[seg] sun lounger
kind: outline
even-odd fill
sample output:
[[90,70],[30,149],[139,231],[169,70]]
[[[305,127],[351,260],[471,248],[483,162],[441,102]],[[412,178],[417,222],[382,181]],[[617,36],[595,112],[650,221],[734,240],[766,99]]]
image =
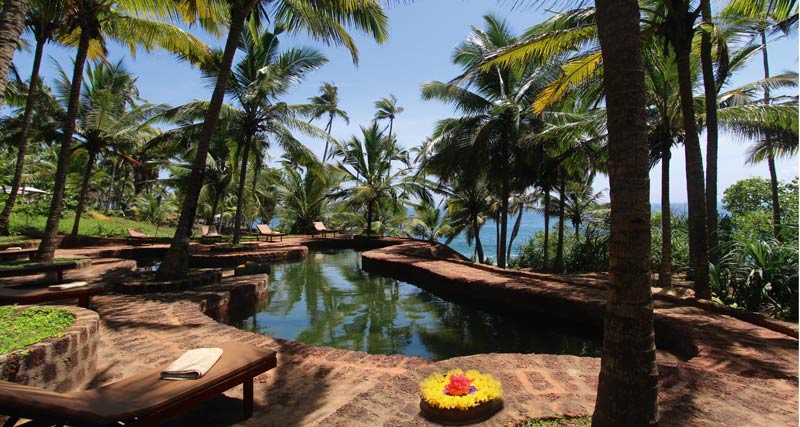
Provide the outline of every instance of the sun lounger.
[[0,251],[0,261],[10,261],[23,260],[30,259],[31,256],[37,252],[37,248],[28,248],[24,249],[20,247],[14,247],[4,250]]
[[326,228],[326,226],[321,222],[313,222],[314,229],[312,232],[313,235],[322,234],[323,238],[324,236],[325,238],[327,233],[332,233],[335,238],[337,231],[339,230],[334,230]]
[[97,295],[101,295],[105,293],[105,288],[102,284],[73,286],[66,286],[72,284],[61,284],[62,289],[50,288],[46,287],[42,288],[10,288],[8,287],[0,288],[0,305],[23,304],[31,304],[72,299],[77,299],[79,307],[87,307],[92,296]]
[[212,225],[202,225],[201,227],[202,235],[202,239],[209,240],[220,240],[223,236],[217,232],[216,226]]
[[267,224],[258,224],[257,227],[259,233],[257,235],[257,240],[259,240],[261,236],[266,236],[269,241],[272,241],[272,237],[279,237],[282,242],[282,238],[285,234],[283,233],[272,231]]
[[156,238],[148,235],[142,232],[135,229],[128,228],[127,230],[129,243],[133,244],[142,243],[152,242],[156,240]]
[[0,414],[11,416],[12,420],[24,418],[41,423],[76,426],[104,426],[124,424],[130,426],[152,426],[170,417],[187,411],[239,384],[243,385],[244,419],[250,418],[253,408],[253,378],[277,365],[276,352],[236,342],[227,342],[218,346],[224,350],[222,356],[207,373],[198,379],[178,381],[160,379],[161,368],[138,374],[99,388],[60,394],[34,387],[0,381]]

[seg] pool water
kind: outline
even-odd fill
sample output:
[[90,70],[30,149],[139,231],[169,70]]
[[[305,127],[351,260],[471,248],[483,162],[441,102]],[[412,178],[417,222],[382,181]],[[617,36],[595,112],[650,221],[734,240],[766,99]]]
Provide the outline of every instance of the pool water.
[[492,313],[469,304],[456,304],[405,282],[364,272],[360,268],[360,253],[353,251],[311,252],[305,261],[274,264],[269,286],[269,300],[257,308],[255,313],[235,313],[228,323],[238,328],[265,335],[318,345],[378,354],[401,354],[437,360],[459,356],[491,352],[569,354],[583,356],[599,356],[601,348],[600,337],[583,337],[571,332],[553,330],[554,322],[525,316]]

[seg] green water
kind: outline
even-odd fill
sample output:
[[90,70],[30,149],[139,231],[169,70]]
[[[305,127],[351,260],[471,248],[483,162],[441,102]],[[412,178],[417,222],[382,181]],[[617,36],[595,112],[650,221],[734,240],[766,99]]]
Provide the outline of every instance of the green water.
[[584,356],[599,356],[601,346],[599,340],[585,338],[551,329],[558,322],[488,312],[470,304],[456,304],[407,283],[365,272],[360,269],[360,253],[352,251],[311,252],[305,261],[274,264],[269,287],[269,298],[251,313],[240,313],[240,317],[229,320],[229,324],[241,329],[275,337],[289,339],[309,344],[381,354],[401,354],[437,360],[459,356],[491,352],[568,354]]

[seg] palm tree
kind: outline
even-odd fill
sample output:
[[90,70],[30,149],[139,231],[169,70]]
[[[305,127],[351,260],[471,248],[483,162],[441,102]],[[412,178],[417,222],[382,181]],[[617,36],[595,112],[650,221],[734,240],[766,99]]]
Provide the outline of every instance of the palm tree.
[[[796,0],[766,1],[754,1],[744,2],[740,0],[733,0],[726,7],[722,14],[729,16],[749,18],[749,32],[758,38],[762,54],[763,61],[764,79],[769,79],[770,75],[767,46],[767,31],[786,33],[796,28],[798,12]],[[770,174],[772,199],[773,219],[773,233],[777,239],[780,233],[780,208],[778,194],[778,183],[775,162],[775,154],[787,152],[779,147],[772,148],[772,141],[773,136],[768,132],[755,151],[761,153],[759,160],[754,156],[750,156],[750,161],[760,161],[767,160]],[[772,102],[768,83],[763,85],[763,104],[768,105]]]
[[22,125],[16,145],[18,150],[16,165],[10,192],[3,210],[0,214],[0,234],[7,235],[9,218],[13,210],[21,183],[28,143],[28,139],[36,94],[39,89],[39,71],[45,45],[52,40],[56,30],[61,24],[60,20],[63,2],[55,0],[42,1],[36,0],[28,10],[25,21],[25,25],[32,35],[36,43],[30,80],[26,99]]
[[397,97],[391,93],[389,98],[382,98],[375,102],[374,105],[377,111],[374,116],[374,121],[389,119],[388,130],[389,139],[393,137],[393,122],[398,114],[403,112],[405,108],[397,106]]
[[602,49],[608,128],[608,156],[611,206],[610,287],[605,309],[603,348],[596,403],[592,419],[592,426],[655,425],[658,421],[658,372],[655,357],[652,298],[650,286],[650,218],[644,71],[639,24],[640,14],[637,0],[596,0],[598,35]]
[[[248,164],[251,160],[250,151],[254,148],[254,154],[264,153],[269,147],[269,136],[273,137],[285,150],[295,152],[307,150],[292,135],[291,129],[295,129],[310,135],[325,137],[319,129],[296,118],[311,106],[305,105],[289,105],[279,101],[279,97],[286,94],[293,84],[300,81],[307,73],[316,69],[327,62],[326,58],[316,50],[304,48],[294,48],[280,53],[278,35],[284,30],[277,26],[273,34],[267,31],[252,33],[248,27],[241,33],[240,48],[244,55],[234,68],[227,89],[228,93],[236,100],[241,107],[233,121],[241,142],[238,151],[239,162],[238,166],[239,178],[234,226],[233,243],[238,244],[240,240],[243,203]],[[218,70],[212,69],[207,72],[215,77]]]
[[592,187],[593,175],[589,173],[580,179],[567,184],[565,206],[566,214],[573,226],[575,239],[577,243],[579,236],[579,230],[582,223],[586,220],[591,217],[590,212],[598,206],[599,201],[602,197],[605,190],[595,192]]
[[[324,129],[328,136],[331,135],[333,120],[337,117],[342,118],[349,126],[349,117],[345,111],[338,108],[339,99],[338,98],[338,87],[333,83],[324,82],[320,88],[320,95],[310,98],[309,101],[313,107],[310,121],[321,117],[327,114],[328,120]],[[326,163],[328,156],[329,140],[326,139],[322,161]]]
[[[526,135],[536,131],[541,125],[539,118],[529,113],[533,94],[542,87],[544,73],[533,73],[533,66],[506,68],[498,66],[487,72],[480,69],[481,64],[493,50],[513,44],[516,40],[505,22],[492,15],[485,15],[484,20],[487,27],[485,31],[474,28],[468,40],[457,47],[454,53],[454,62],[462,66],[466,72],[452,83],[430,82],[423,85],[422,94],[423,99],[436,99],[450,104],[465,116],[439,121],[431,144],[442,146],[436,152],[482,160],[484,167],[488,167],[490,177],[498,183],[500,208],[498,212],[499,235],[497,252],[498,266],[506,267],[507,225],[509,200],[512,190],[522,190],[531,185],[536,178],[524,173],[517,173],[532,167],[526,162],[528,154],[522,143]],[[475,91],[468,90],[471,85],[476,87]]]
[[[155,131],[150,125],[153,117],[165,107],[144,103],[137,105],[138,90],[135,85],[136,79],[125,70],[121,61],[113,65],[102,61],[89,66],[86,75],[87,84],[83,86],[82,102],[78,113],[76,133],[80,138],[75,151],[82,149],[87,152],[87,162],[85,167],[70,239],[76,239],[82,214],[97,156],[103,153],[121,158],[134,163],[138,163],[125,153],[125,147],[137,140],[152,137]],[[63,98],[67,96],[71,85],[63,70],[59,70],[61,79],[58,83]]]
[[77,49],[68,100],[68,104],[54,185],[50,212],[39,248],[33,258],[40,261],[49,261],[53,259],[56,246],[56,239],[63,203],[66,180],[71,152],[71,147],[78,114],[85,62],[90,53],[97,55],[105,51],[105,37],[129,44],[133,50],[137,44],[151,50],[156,46],[178,53],[184,57],[197,59],[203,56],[207,50],[206,46],[198,39],[174,26],[140,17],[144,15],[159,17],[170,17],[177,10],[141,0],[76,0],[65,4],[64,17],[66,24],[63,39],[69,45],[77,43]]
[[[267,15],[267,4],[258,0],[228,0],[230,11],[230,25],[217,80],[203,124],[203,128],[198,145],[197,154],[192,164],[192,176],[181,211],[175,235],[156,275],[159,280],[175,279],[184,276],[188,268],[188,246],[197,206],[197,202],[202,184],[206,158],[210,142],[215,135],[233,60],[244,24],[246,18],[256,9],[252,15],[256,18]],[[289,31],[305,30],[313,37],[329,43],[342,44],[350,50],[354,62],[357,62],[357,48],[342,24],[351,25],[372,35],[375,40],[380,43],[386,40],[387,18],[378,2],[373,0],[354,2],[343,0],[334,0],[326,3],[325,7],[313,7],[316,3],[305,1],[296,2],[283,0],[269,5],[273,20],[284,23]]]
[[409,192],[424,196],[422,187],[406,179],[408,168],[392,171],[392,162],[398,161],[407,167],[410,162],[408,152],[394,144],[393,140],[380,130],[374,121],[369,127],[361,127],[362,138],[353,137],[343,144],[338,143],[333,153],[333,157],[340,157],[338,167],[344,174],[345,181],[352,184],[333,193],[332,197],[336,199],[346,199],[345,205],[357,209],[363,209],[367,235],[371,237],[373,230],[373,221],[380,216],[380,208],[385,203],[396,208]]
[[337,187],[343,176],[332,166],[313,159],[306,159],[301,167],[297,167],[297,161],[284,161],[280,176],[275,181],[275,192],[279,201],[278,214],[288,225],[290,232],[296,234],[308,232],[313,226],[313,222],[322,218],[324,213],[331,211],[330,191]]
[[137,204],[137,211],[139,216],[145,221],[156,226],[153,236],[158,237],[158,228],[166,222],[168,217],[174,212],[174,207],[171,199],[151,193],[146,193],[139,197]]
[[[718,91],[714,72],[712,56],[712,31],[708,30],[713,27],[710,0],[700,0],[700,7],[702,24],[699,31],[701,36],[700,47],[700,57],[704,89],[707,145],[706,154],[705,200],[706,210],[706,226],[709,262],[718,264],[719,254],[717,195],[717,170],[718,144],[717,95]],[[727,66],[723,62],[722,67]]]
[[17,47],[19,38],[23,31],[26,13],[28,6],[28,0],[4,0],[0,15],[0,104],[2,104],[8,81],[8,72],[12,64],[13,55]]

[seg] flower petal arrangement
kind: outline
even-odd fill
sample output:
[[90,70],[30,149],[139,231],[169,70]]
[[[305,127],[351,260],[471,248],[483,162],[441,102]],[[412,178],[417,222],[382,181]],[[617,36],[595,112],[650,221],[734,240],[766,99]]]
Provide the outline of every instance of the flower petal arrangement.
[[420,398],[432,407],[445,410],[450,409],[466,411],[483,403],[499,399],[502,395],[501,383],[489,374],[482,374],[476,370],[469,370],[465,372],[460,369],[452,369],[445,374],[435,373],[430,375],[420,383]]

